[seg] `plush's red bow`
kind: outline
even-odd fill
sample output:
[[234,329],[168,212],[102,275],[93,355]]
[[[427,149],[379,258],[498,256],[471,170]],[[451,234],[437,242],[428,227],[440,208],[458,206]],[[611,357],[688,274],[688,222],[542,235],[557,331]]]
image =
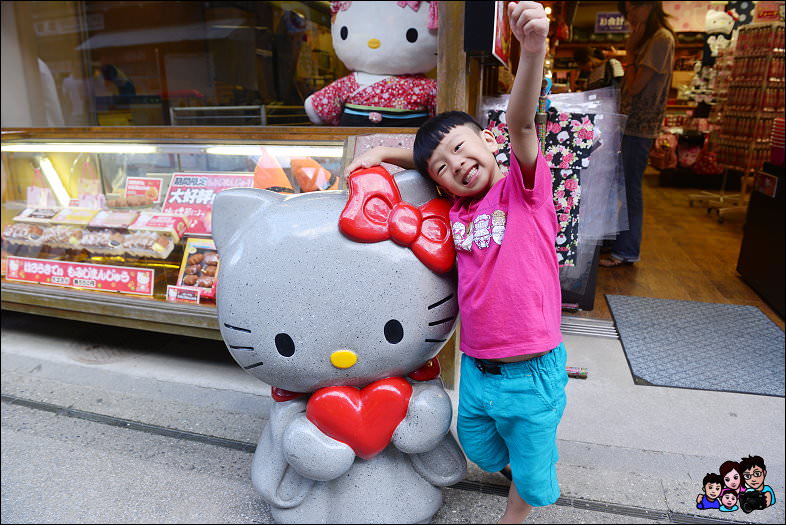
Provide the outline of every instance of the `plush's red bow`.
[[445,199],[439,198],[430,201],[418,208],[402,200],[398,187],[393,177],[381,165],[370,168],[359,170],[349,176],[349,199],[339,218],[339,230],[354,241],[371,243],[391,239],[398,244],[409,247],[420,261],[437,274],[451,270],[455,261],[455,249],[450,233],[449,209],[451,204]]

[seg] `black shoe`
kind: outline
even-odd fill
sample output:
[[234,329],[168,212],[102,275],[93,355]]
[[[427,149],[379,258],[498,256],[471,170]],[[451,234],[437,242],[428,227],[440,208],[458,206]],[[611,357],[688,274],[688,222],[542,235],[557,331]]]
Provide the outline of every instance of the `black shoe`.
[[510,481],[512,482],[512,473],[511,469],[509,465],[508,465],[498,472],[501,474]]

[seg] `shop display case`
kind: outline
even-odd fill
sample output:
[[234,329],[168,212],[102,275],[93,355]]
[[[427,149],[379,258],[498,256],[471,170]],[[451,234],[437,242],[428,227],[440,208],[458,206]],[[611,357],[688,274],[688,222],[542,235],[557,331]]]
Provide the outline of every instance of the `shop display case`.
[[2,148],[2,308],[106,324],[220,339],[215,310],[215,288],[220,279],[220,264],[210,237],[211,207],[214,194],[231,187],[257,187],[285,193],[345,189],[343,173],[348,151],[354,153],[355,133],[364,133],[363,127],[343,132],[293,129],[282,132],[179,129],[176,134],[170,129],[83,128],[54,130],[4,130]]

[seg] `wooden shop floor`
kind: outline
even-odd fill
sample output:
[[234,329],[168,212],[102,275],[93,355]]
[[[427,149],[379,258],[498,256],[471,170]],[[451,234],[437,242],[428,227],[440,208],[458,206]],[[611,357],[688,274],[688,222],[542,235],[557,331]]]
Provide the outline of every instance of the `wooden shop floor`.
[[563,314],[570,317],[608,320],[612,319],[604,294],[612,294],[730,304],[752,305],[759,308],[783,330],[785,321],[767,305],[759,295],[742,280],[736,270],[736,266],[742,240],[743,213],[726,216],[723,223],[718,223],[715,213],[708,215],[706,206],[699,204],[689,205],[689,194],[697,193],[697,189],[658,187],[657,171],[648,168],[644,178],[644,228],[640,262],[630,266],[597,269],[597,284],[593,310]]

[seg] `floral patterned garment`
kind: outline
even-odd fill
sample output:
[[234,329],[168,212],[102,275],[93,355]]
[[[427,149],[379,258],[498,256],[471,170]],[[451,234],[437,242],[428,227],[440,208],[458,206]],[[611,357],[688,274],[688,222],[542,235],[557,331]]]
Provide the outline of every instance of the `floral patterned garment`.
[[[543,147],[544,157],[551,167],[555,210],[559,225],[559,230],[555,245],[560,266],[575,266],[576,249],[578,241],[579,207],[581,190],[580,181],[580,170],[589,166],[589,159],[592,148],[597,138],[594,124],[595,114],[560,112],[553,107],[548,110],[546,139]],[[487,128],[493,133],[500,147],[497,153],[497,160],[506,175],[510,160],[509,138],[504,110],[490,110]]]
[[398,110],[423,110],[428,112],[430,116],[434,116],[436,111],[436,81],[423,75],[413,75],[391,76],[361,89],[356,79],[356,74],[354,73],[335,81],[313,95],[312,101],[314,109],[322,120],[331,125],[339,125],[342,112],[345,104],[352,104],[360,106],[388,108]]

